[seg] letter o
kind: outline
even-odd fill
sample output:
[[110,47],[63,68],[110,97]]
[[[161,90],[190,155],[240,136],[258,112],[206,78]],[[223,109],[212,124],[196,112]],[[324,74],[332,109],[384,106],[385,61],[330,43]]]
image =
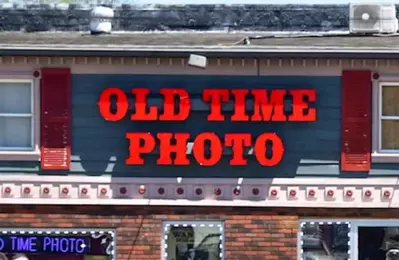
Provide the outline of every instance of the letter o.
[[61,238],[60,243],[60,251],[64,253],[68,252],[69,244],[69,242],[67,238]]
[[4,239],[2,238],[0,238],[0,251],[3,251],[5,244]]
[[[98,102],[99,110],[101,115],[105,120],[112,121],[118,121],[124,118],[128,110],[129,105],[128,103],[128,99],[126,93],[122,90],[113,86],[102,91]],[[116,113],[111,113],[111,102],[110,100],[112,95],[115,95],[117,99],[116,103],[117,107],[117,109]]]
[[[79,238],[78,240],[77,238],[75,245],[75,249],[77,253],[84,253],[86,249],[87,245],[85,243],[84,239]],[[82,246],[83,245],[85,246]]]
[[[264,166],[274,166],[278,164],[282,159],[284,154],[284,147],[283,143],[281,139],[277,134],[273,133],[264,133],[258,137],[255,142],[254,148],[255,156],[259,163]],[[266,151],[267,149],[266,144],[267,140],[272,142],[273,151],[272,149],[273,154],[271,158],[267,158],[266,155]]]
[[[210,166],[214,165],[218,162],[219,162],[221,158],[223,153],[223,149],[222,144],[218,136],[213,133],[202,133],[197,136],[194,141],[193,148],[193,155],[197,162],[202,166]],[[211,154],[210,158],[206,158],[205,155],[205,140],[209,140],[211,144],[210,147]]]

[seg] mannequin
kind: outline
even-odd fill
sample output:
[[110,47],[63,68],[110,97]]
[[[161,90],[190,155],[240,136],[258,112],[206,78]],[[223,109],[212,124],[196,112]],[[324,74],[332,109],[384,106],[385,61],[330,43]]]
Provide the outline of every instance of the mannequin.
[[399,260],[399,228],[395,227],[390,227],[388,228],[384,228],[384,238],[380,248],[384,251],[386,252],[385,259],[388,260]]

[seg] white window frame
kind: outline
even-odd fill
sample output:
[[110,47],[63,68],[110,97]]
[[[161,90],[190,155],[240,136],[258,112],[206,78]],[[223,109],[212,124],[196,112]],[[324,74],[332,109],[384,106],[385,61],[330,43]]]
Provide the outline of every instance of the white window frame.
[[385,86],[399,86],[399,76],[385,75],[381,75],[378,80],[373,81],[372,90],[372,120],[373,124],[372,129],[372,163],[399,163],[399,149],[395,150],[388,149],[382,149],[382,129],[381,131],[382,120],[399,120],[399,116],[382,116],[382,88]]
[[33,78],[32,73],[23,73],[25,74],[17,73],[14,75],[0,75],[0,83],[31,83],[31,114],[0,114],[1,117],[32,117],[31,132],[31,148],[22,147],[20,148],[10,148],[0,147],[0,161],[40,161],[40,78]]
[[302,223],[309,222],[314,222],[319,223],[317,222],[332,223],[348,223],[350,229],[349,233],[350,251],[349,260],[354,260],[358,259],[358,227],[399,227],[399,219],[299,219],[298,232],[298,259],[302,260],[301,255],[301,248],[302,243],[301,238],[301,229]]
[[167,245],[168,233],[170,226],[196,226],[209,225],[217,227],[219,227],[221,235],[220,242],[221,240],[221,245],[222,245],[220,249],[221,254],[220,258],[221,260],[225,260],[225,236],[224,221],[220,220],[214,220],[216,221],[209,220],[210,221],[206,220],[202,221],[164,221],[162,227],[163,230],[161,239],[162,243],[161,244],[161,258],[162,260],[166,260],[167,258]]

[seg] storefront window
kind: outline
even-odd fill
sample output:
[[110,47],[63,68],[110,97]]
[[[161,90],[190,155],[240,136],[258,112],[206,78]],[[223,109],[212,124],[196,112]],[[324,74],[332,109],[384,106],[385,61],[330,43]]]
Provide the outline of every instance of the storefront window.
[[64,230],[60,231],[56,230],[47,231],[27,230],[0,230],[0,260],[114,260],[114,231],[82,231]]
[[164,224],[164,260],[224,260],[223,251],[223,244],[224,240],[223,223],[219,222],[168,222]]
[[358,226],[358,260],[366,260],[381,259],[394,260],[399,259],[399,226],[395,227],[396,226],[378,226],[371,227],[369,226]]
[[301,222],[301,229],[300,237],[301,245],[301,259],[306,260],[346,260],[350,259],[350,227],[349,223],[335,222]]

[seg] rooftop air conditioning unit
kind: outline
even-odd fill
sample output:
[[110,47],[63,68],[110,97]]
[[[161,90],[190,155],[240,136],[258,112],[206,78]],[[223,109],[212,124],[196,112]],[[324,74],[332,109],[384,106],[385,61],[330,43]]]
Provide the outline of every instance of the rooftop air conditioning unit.
[[384,33],[386,34],[398,32],[398,20],[396,17],[396,8],[394,3],[350,3],[350,33],[361,34]]
[[107,7],[101,6],[99,6],[94,8],[91,12],[90,30],[91,34],[107,34],[111,33],[112,29],[112,20],[114,17],[114,13],[113,9]]

